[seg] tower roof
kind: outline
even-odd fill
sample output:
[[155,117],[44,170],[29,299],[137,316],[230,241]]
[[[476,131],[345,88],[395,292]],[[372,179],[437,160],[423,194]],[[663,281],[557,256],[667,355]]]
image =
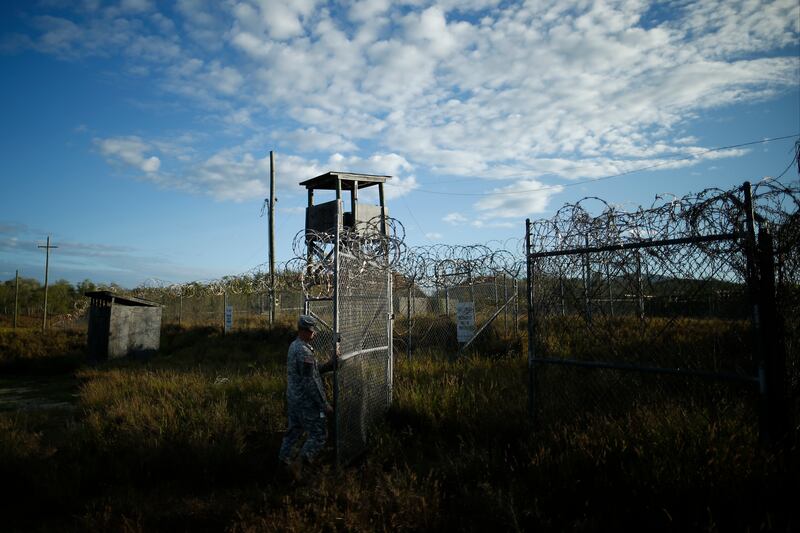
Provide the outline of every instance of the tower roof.
[[300,184],[308,189],[323,190],[337,190],[337,181],[341,183],[341,189],[352,191],[355,183],[358,183],[358,190],[385,182],[392,176],[353,173],[347,172],[335,172],[331,171],[302,182]]

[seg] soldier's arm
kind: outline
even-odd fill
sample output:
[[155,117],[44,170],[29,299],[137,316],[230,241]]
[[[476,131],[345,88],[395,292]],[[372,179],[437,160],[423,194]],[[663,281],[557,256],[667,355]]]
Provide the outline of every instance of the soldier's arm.
[[305,391],[306,395],[318,409],[327,409],[328,405],[325,393],[320,380],[316,379],[314,375],[315,363],[314,356],[311,351],[306,350],[303,354],[302,372]]
[[333,368],[334,362],[332,359],[324,363],[318,367],[320,374],[323,374],[328,373],[333,371]]
[[[324,374],[330,372],[334,370],[334,360],[332,357],[330,360],[323,364],[318,367],[320,374]],[[340,343],[336,342],[336,357],[340,356]]]

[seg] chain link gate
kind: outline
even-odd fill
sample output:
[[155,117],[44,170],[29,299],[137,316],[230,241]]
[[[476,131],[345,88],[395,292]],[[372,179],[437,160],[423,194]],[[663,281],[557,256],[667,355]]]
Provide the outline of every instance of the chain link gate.
[[763,288],[758,275],[759,259],[769,265],[772,257],[758,256],[750,185],[746,184],[740,191],[713,191],[634,213],[621,213],[607,205],[602,215],[593,218],[579,205],[567,206],[550,221],[526,222],[526,243],[529,320],[529,411],[536,422],[545,424],[557,417],[584,420],[599,416],[622,421],[638,408],[666,416],[699,417],[708,421],[721,416],[737,416],[754,424],[759,419],[762,437],[769,433],[765,425],[768,412],[776,403],[769,401],[770,376],[764,374],[774,354],[764,353],[764,334],[775,329],[762,327],[758,308],[766,309],[775,292]]
[[[386,245],[382,237],[353,239],[353,235],[341,232],[342,203],[338,200],[336,217],[339,222],[325,247],[318,247],[322,268],[317,270],[317,278],[330,282],[328,288],[318,292],[318,296],[305,295],[305,310],[319,322],[318,333],[312,343],[319,361],[324,362],[334,359],[333,384],[333,399],[334,415],[333,436],[337,465],[346,465],[366,451],[372,427],[384,416],[391,404],[393,372],[392,343],[391,273],[387,263],[381,264],[381,247]],[[369,247],[378,247],[376,253]]]
[[334,376],[335,438],[338,464],[347,464],[361,454],[367,447],[371,427],[382,418],[391,405],[393,374],[390,273],[385,269],[339,249],[337,263],[336,287],[333,306],[334,310],[335,338],[339,340],[339,351]]

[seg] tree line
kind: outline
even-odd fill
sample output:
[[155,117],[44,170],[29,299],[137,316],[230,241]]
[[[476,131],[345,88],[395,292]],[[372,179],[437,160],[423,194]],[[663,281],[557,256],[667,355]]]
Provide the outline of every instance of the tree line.
[[[60,315],[72,313],[83,299],[86,292],[103,289],[121,290],[123,289],[115,284],[99,286],[87,279],[75,284],[63,279],[49,284],[47,294],[49,315]],[[44,300],[44,285],[34,278],[24,278],[20,277],[18,291],[18,312],[20,316],[40,316],[43,310]],[[5,315],[14,315],[15,296],[17,292],[15,278],[0,283],[0,311]]]

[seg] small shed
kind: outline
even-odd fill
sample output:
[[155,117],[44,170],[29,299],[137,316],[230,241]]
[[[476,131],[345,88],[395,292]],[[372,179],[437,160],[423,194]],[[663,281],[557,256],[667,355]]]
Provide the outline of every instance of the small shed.
[[145,355],[158,351],[160,344],[162,309],[158,303],[134,297],[118,295],[109,291],[93,291],[84,294],[91,300],[88,329],[88,347],[89,357],[94,360],[104,360],[136,355]]

